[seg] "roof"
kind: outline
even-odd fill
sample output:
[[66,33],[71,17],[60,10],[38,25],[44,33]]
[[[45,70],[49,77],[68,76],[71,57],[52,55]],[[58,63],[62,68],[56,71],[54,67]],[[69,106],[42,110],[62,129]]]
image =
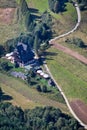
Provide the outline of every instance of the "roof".
[[7,52],[6,57],[8,57],[13,55],[13,52],[9,53],[8,54]]
[[27,50],[27,45],[21,42],[18,42],[17,46],[22,46],[25,51]]
[[42,76],[45,74],[43,72],[39,74]]
[[49,75],[48,74],[44,74],[43,77],[45,78],[49,78]]
[[37,70],[38,75],[39,74],[42,73],[42,70]]

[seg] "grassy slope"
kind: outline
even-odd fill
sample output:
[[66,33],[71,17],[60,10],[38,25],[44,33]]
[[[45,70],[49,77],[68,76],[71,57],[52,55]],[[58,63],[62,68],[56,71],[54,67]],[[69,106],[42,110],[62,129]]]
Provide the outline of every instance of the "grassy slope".
[[[61,52],[59,52],[60,55],[55,57],[53,56],[52,55],[53,60],[48,60],[48,65],[52,73],[59,84],[62,87],[66,94],[69,99],[75,98],[79,98],[86,102],[87,102],[86,92],[87,88],[87,82],[86,84],[85,79],[87,79],[86,70],[85,66],[80,63],[67,55]],[[65,12],[61,15],[62,14],[56,15],[51,12],[53,16],[54,18],[55,16],[55,21],[58,17],[58,24],[55,24],[54,29],[57,29],[59,34],[68,30],[74,26],[76,18],[76,12],[74,8],[71,4],[67,4],[67,12]],[[26,1],[29,3],[30,7],[34,7],[40,10],[40,12],[41,12],[45,11],[48,7],[46,1],[47,3],[47,0],[43,0],[43,1],[38,0],[40,2],[37,2],[37,0],[28,0]],[[31,99],[31,97],[37,99],[34,95],[36,95],[36,93],[35,92],[33,96],[31,96],[31,90],[29,94],[26,94],[27,91],[27,93],[29,92],[29,88],[26,88],[26,91],[22,83],[21,84],[22,88],[19,89],[18,87],[15,88],[17,92],[23,92],[22,94],[29,96],[28,98]],[[17,82],[14,78],[12,81],[12,82],[18,84],[18,80]],[[48,50],[52,52],[54,52],[58,50],[52,49]],[[10,83],[10,79],[8,87],[9,85],[11,88]],[[18,27],[18,31],[20,30]],[[81,65],[80,67],[79,69],[79,65]],[[72,9],[71,10],[71,11],[68,10]],[[15,31],[17,29],[16,27]],[[50,56],[47,57],[50,58]],[[2,85],[5,86],[5,85],[6,84]],[[67,21],[68,18],[68,23]],[[16,85],[19,86],[21,85]],[[73,70],[72,68],[73,66]],[[58,74],[57,72],[58,70]],[[72,17],[73,16],[75,17]],[[60,26],[61,25],[63,26]],[[2,36],[3,38],[3,35]],[[21,91],[18,91],[19,90]]]
[[[87,73],[86,75],[87,68],[86,66],[73,58],[69,56],[64,54],[65,53],[59,52],[58,50],[54,49],[50,49],[50,52],[57,52],[57,51],[60,53],[56,56],[52,56],[53,60],[48,60],[48,65],[51,71],[58,83],[62,86],[64,91],[69,99],[75,98],[79,98],[86,102],[87,104],[87,95],[86,97],[87,89]],[[57,30],[58,30],[58,34],[62,33],[71,29],[75,26],[75,23],[77,19],[76,17],[77,17],[75,8],[70,4],[68,3],[66,7],[67,11],[62,14],[63,15],[59,14],[58,15],[51,12],[50,12],[55,19],[58,19],[58,25],[55,21],[54,29]],[[86,37],[84,33],[81,33],[86,31],[86,29],[85,28],[87,27],[86,24],[86,18],[83,12],[82,13],[82,18],[85,18],[85,26],[84,25],[84,21],[81,24],[81,28],[77,31],[79,32],[74,32],[76,33],[71,35],[73,36],[82,37],[86,42]],[[82,49],[78,49],[74,47],[72,47],[77,51],[81,52],[81,54],[87,55],[85,54],[87,53],[83,50],[85,52],[82,52],[82,50]],[[37,8],[39,8],[39,2],[37,2]],[[32,0],[33,5],[35,8],[34,0]],[[50,59],[50,56],[47,57]],[[41,7],[44,8],[44,6]],[[84,28],[83,30],[83,26],[84,26]],[[61,25],[62,27],[59,26]],[[82,32],[79,31],[81,31],[82,29]]]
[[57,40],[56,39],[56,43],[57,43],[69,48],[74,51],[77,52],[82,55],[86,57],[87,57],[87,49],[83,48],[81,48],[73,44],[66,43],[65,41],[68,37],[68,39],[71,38],[72,40],[73,37],[76,38],[74,37],[78,38],[76,37],[81,38],[79,35],[82,35],[80,34],[84,35],[85,39],[83,37],[83,40],[86,46],[87,42],[86,44],[86,34],[84,34],[79,31],[78,32],[74,32],[74,34],[70,34],[70,35],[65,37],[65,38]]
[[[12,19],[12,22],[9,24],[5,24],[1,22],[0,23],[0,44],[2,44],[8,40],[16,37],[19,35],[20,35],[21,32],[25,32],[26,31],[25,27],[23,23],[18,23],[17,18],[17,11],[15,8],[15,12],[13,17],[12,15],[10,19]],[[8,1],[4,0],[3,2],[2,9],[4,5],[8,5],[8,8],[11,8],[12,5],[11,4],[14,4],[10,2],[10,4],[9,6]],[[1,3],[2,3],[1,1],[0,5],[1,7]]]
[[24,32],[25,28],[24,30],[24,27],[18,24],[13,24],[9,25],[0,25],[0,44],[2,44],[8,40],[16,37],[22,32]]
[[[51,60],[47,60],[48,65],[52,73],[59,84],[63,89],[65,92],[67,96],[70,100],[74,98],[79,98],[86,102],[87,104],[87,95],[86,97],[87,89],[87,77],[86,70],[87,70],[86,66],[73,58],[55,49],[51,49],[47,51],[54,52],[59,52],[58,55],[54,56],[46,56]],[[55,19],[55,21],[54,30],[58,30],[59,31],[55,31],[59,34],[66,32],[74,27],[77,19],[77,16],[75,8],[69,3],[68,3],[66,7],[67,11],[62,14],[55,14],[51,12],[50,12]],[[33,4],[33,7],[40,8],[39,6],[39,2],[37,2],[37,7],[35,1],[36,0],[32,0],[31,5],[32,6]],[[76,31],[74,35],[73,33],[72,36],[75,35],[73,36],[79,35],[80,37],[82,36],[80,30],[83,29],[82,26],[81,28],[76,34]],[[42,10],[43,10],[44,6],[41,6]],[[78,51],[82,52],[82,49]],[[61,45],[62,43],[64,41],[61,41]],[[83,14],[82,17],[84,17]],[[82,37],[85,38],[85,37],[86,36]],[[79,50],[77,49],[76,49],[77,51]],[[51,59],[52,57],[52,61]]]
[[53,48],[52,48],[47,51],[51,52],[55,52],[54,53],[56,52],[55,57],[54,55],[49,56],[48,54],[47,58],[48,58],[47,60],[48,66],[50,69],[54,77],[59,84],[62,88],[69,100],[71,100],[77,98],[78,98],[82,100],[87,103],[87,72],[86,74],[87,70],[87,67],[83,64],[77,60],[69,56],[68,55]]
[[40,12],[45,12],[43,11],[48,10],[48,0],[27,0],[27,3],[29,3],[29,7],[33,7],[40,10],[38,11]]
[[[85,56],[86,58],[87,56],[87,49],[83,49],[75,46],[76,45],[71,44],[73,45],[65,43],[65,39],[70,38],[77,37],[81,39],[82,39],[86,46],[87,44],[87,16],[86,18],[87,14],[87,10],[81,12],[81,17],[82,19],[80,25],[76,31],[68,36],[65,37],[65,38],[57,40],[57,42],[72,49],[72,50],[76,51],[81,54]],[[74,16],[74,15],[73,14],[73,16]]]
[[10,102],[14,105],[20,106],[24,109],[30,108],[31,109],[37,106],[42,106],[40,104],[36,103],[31,100],[30,100],[24,96],[19,92],[16,91],[12,88],[8,86],[3,83],[0,84],[4,93],[11,96],[12,98],[12,100],[5,100],[9,102]]
[[27,85],[20,81],[14,78],[10,77],[9,77],[6,75],[0,73],[0,85],[6,93],[12,96],[13,98],[13,104],[16,104],[22,107],[23,108],[32,108],[36,106],[40,106],[47,105],[53,106],[58,108],[58,107],[65,112],[65,111],[68,112],[68,111],[65,105],[61,103],[59,103],[50,99],[49,99],[46,97],[41,95],[35,90],[27,86]]

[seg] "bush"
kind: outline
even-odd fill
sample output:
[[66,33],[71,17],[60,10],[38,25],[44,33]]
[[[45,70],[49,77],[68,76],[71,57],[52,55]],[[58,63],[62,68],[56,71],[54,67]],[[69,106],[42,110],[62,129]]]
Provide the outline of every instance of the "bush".
[[37,91],[41,92],[42,90],[41,91],[41,86],[39,85],[36,86]]
[[42,87],[42,92],[46,93],[47,91],[47,87],[48,86],[44,85]]
[[55,13],[61,12],[65,10],[65,2],[68,0],[48,0],[48,2],[50,10],[54,12]]
[[5,61],[5,62],[0,63],[2,65],[0,65],[2,69],[2,70],[7,71],[10,69],[10,65],[9,67],[8,62]]
[[85,46],[84,41],[83,43],[82,39],[78,38],[74,38],[70,39],[67,39],[64,41],[70,44],[74,44],[79,47],[82,48],[86,47]]

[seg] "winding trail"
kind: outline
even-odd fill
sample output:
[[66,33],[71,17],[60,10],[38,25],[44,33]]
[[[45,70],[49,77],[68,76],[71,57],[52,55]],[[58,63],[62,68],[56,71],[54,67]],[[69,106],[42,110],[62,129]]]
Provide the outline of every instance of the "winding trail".
[[[44,64],[45,67],[47,71],[51,77],[54,81],[57,87],[61,93],[64,98],[67,105],[70,111],[74,117],[75,118],[76,118],[81,125],[86,129],[87,129],[87,124],[84,124],[75,113],[73,109],[69,103],[69,102],[66,96],[63,91],[54,78],[51,73],[47,65],[48,64]],[[74,5],[76,9],[78,17],[78,19],[77,23],[73,29],[66,33],[56,37],[50,40],[49,43],[52,44],[54,42],[56,42],[54,41],[60,38],[64,37],[72,33],[77,29],[80,24],[81,20],[81,15],[80,10],[78,4],[74,2]],[[86,62],[87,64],[87,59]]]
[[49,43],[50,43],[58,39],[66,36],[72,33],[77,29],[80,24],[81,20],[81,15],[79,7],[77,3],[74,4],[74,5],[76,9],[78,17],[78,20],[74,28],[68,32],[60,35],[50,40]]

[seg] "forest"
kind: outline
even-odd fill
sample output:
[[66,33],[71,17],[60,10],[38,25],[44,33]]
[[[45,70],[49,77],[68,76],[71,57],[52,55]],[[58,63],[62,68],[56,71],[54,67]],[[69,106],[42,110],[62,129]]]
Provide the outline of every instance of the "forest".
[[80,130],[83,128],[80,125],[74,118],[67,115],[63,113],[62,113],[60,109],[51,107],[52,106],[41,107],[37,107],[33,109],[29,110],[31,109],[25,110],[24,111],[19,107],[11,105],[13,104],[7,103],[0,103],[0,130]]

